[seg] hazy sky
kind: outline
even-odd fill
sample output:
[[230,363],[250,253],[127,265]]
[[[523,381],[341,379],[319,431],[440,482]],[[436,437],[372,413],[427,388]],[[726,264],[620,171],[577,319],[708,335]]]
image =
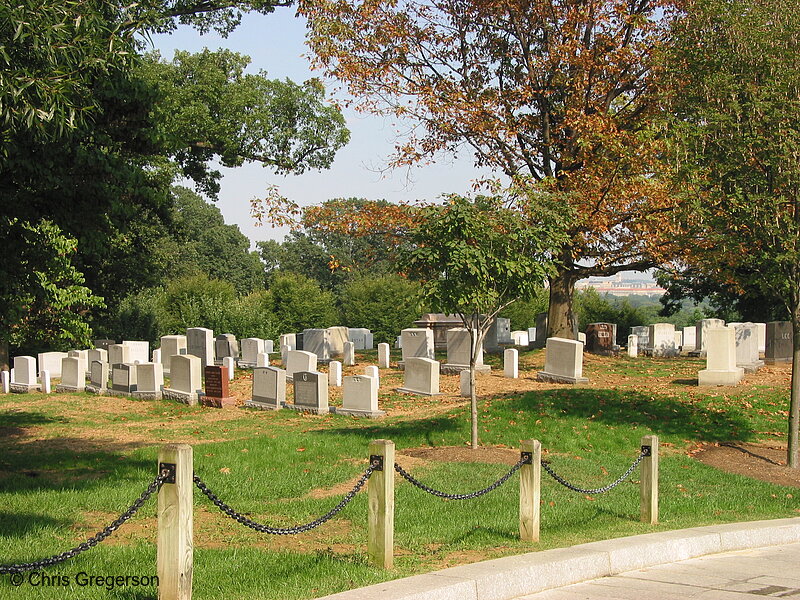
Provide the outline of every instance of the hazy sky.
[[[456,159],[448,159],[423,168],[382,172],[393,149],[396,133],[391,121],[346,110],[345,115],[351,134],[351,142],[339,152],[331,169],[320,172],[308,172],[299,176],[279,176],[256,163],[233,169],[221,169],[224,176],[218,205],[228,223],[235,223],[253,242],[268,239],[282,239],[285,231],[267,226],[256,227],[250,213],[249,199],[262,196],[267,184],[277,184],[283,194],[302,205],[315,204],[332,198],[345,197],[358,197],[393,201],[419,199],[434,200],[445,192],[467,193],[477,174],[468,151]],[[252,60],[249,70],[253,73],[263,69],[271,79],[288,78],[298,83],[322,74],[311,70],[306,55],[304,20],[295,16],[294,8],[279,8],[271,15],[246,15],[241,26],[226,39],[213,34],[202,36],[192,29],[183,27],[173,34],[153,36],[152,42],[165,58],[171,59],[175,49],[197,51],[205,47],[215,50],[222,47],[248,55]],[[335,82],[325,82],[329,91],[335,86]]]

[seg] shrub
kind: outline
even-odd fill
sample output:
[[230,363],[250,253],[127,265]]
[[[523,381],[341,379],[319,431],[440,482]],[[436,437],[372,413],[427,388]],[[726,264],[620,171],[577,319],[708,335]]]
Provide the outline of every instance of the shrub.
[[373,333],[375,342],[393,342],[401,330],[411,326],[419,316],[418,297],[419,286],[397,275],[387,274],[376,276],[364,275],[352,280],[343,286],[341,294],[341,306],[343,322],[347,327],[362,327],[370,329]]

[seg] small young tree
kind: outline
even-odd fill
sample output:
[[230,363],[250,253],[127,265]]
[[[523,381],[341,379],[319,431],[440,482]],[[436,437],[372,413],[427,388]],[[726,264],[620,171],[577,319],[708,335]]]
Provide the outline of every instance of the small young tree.
[[401,252],[401,265],[409,278],[420,282],[422,301],[433,310],[458,315],[470,333],[471,447],[478,448],[477,401],[475,378],[476,360],[486,333],[499,312],[516,300],[529,298],[542,286],[550,271],[550,254],[557,241],[556,227],[529,224],[520,217],[520,213],[506,208],[500,198],[480,196],[473,200],[454,195],[444,204],[419,209],[417,225],[410,230],[408,236],[409,245]]

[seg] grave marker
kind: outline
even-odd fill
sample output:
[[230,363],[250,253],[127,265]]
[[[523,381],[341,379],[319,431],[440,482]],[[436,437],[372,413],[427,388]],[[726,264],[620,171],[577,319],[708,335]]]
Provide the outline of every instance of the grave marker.
[[653,357],[675,357],[678,353],[675,343],[675,328],[673,324],[667,323],[657,323],[649,326],[649,342],[648,346],[651,350]]
[[145,341],[123,341],[122,345],[130,348],[130,362],[137,363],[145,363],[150,361],[150,353],[149,342]]
[[353,366],[356,364],[355,353],[355,344],[352,342],[346,341],[348,342],[344,342],[343,349],[343,359],[342,361],[344,366]]
[[[444,374],[454,374],[466,369],[470,369],[471,339],[470,330],[465,328],[452,328],[447,331],[446,337],[447,341],[447,363],[443,365],[440,372]],[[476,371],[484,373],[491,371],[490,366],[483,363],[483,348],[479,346],[476,362]],[[477,332],[473,330],[476,340],[477,338]]]
[[587,326],[586,334],[585,350],[589,353],[606,356],[614,356],[616,353],[616,346],[613,334],[614,329],[613,324],[604,322],[592,323]]
[[538,373],[536,378],[540,381],[574,384],[587,383],[588,379],[582,376],[583,344],[576,340],[570,340],[559,338],[549,338],[546,345],[545,360],[545,370]]
[[387,414],[378,408],[378,384],[373,378],[365,375],[345,376],[343,386],[342,407],[334,409],[335,413],[340,414],[371,418],[376,418]]
[[113,344],[108,347],[107,353],[108,357],[108,362],[111,364],[122,364],[131,363],[130,347],[119,344]]
[[744,369],[745,373],[756,373],[760,367],[764,366],[764,361],[759,360],[758,339],[758,335],[757,328],[755,323],[738,323],[733,326],[735,334],[736,356],[735,365]]
[[330,327],[327,329],[328,333],[329,351],[331,356],[342,356],[344,349],[344,344],[349,341],[349,331],[347,327],[338,326],[334,327]]
[[277,410],[283,407],[285,403],[286,385],[286,371],[282,369],[273,367],[256,367],[253,371],[253,379],[252,398],[245,402],[245,406],[267,410]]
[[628,349],[627,347],[628,356],[635,359],[638,355],[638,342],[639,338],[636,334],[632,334],[628,336]]
[[63,359],[68,357],[68,353],[62,352],[46,352],[37,354],[39,373],[43,370],[48,370],[52,378],[61,378],[61,362]]
[[341,362],[337,361],[331,361],[329,364],[329,382],[328,380],[329,386],[336,387],[342,387],[342,366]]
[[105,394],[107,391],[109,376],[109,365],[106,361],[93,360],[90,364],[90,383],[86,387],[86,391],[98,394]]
[[311,372],[315,372],[317,368],[317,355],[313,353],[301,350],[291,350],[287,352],[286,365],[286,371],[287,381],[292,382],[294,373],[302,371]]
[[744,370],[736,366],[735,333],[734,329],[729,327],[721,327],[717,328],[706,328],[703,334],[706,346],[707,368],[698,372],[698,386],[735,385],[741,381],[744,375]]
[[75,356],[62,359],[61,375],[61,383],[55,387],[58,393],[64,392],[81,392],[85,390],[86,374],[84,363],[80,357]]
[[187,343],[187,354],[199,357],[201,361],[201,368],[214,364],[214,344],[213,331],[209,329],[197,327],[199,328],[189,328],[186,333]]
[[314,371],[300,371],[295,373],[293,380],[294,396],[294,404],[287,404],[286,408],[294,410],[316,414],[326,414],[329,412],[328,397],[328,378],[325,374]]
[[433,332],[431,329],[415,328],[408,328],[401,331],[401,336],[402,362],[404,363],[410,358],[420,358],[434,359],[434,347]]
[[504,376],[507,378],[512,378],[516,379],[519,375],[518,370],[518,349],[506,349],[504,352]]
[[431,396],[439,395],[440,362],[432,359],[421,357],[409,357],[405,362],[404,382],[403,387],[397,389],[397,391],[418,395]]
[[168,335],[160,337],[161,361],[164,374],[169,374],[171,370],[171,357],[179,355],[186,355],[188,351],[187,336],[183,335]]
[[235,406],[236,402],[235,398],[231,397],[229,391],[229,379],[226,367],[215,365],[208,365],[203,369],[205,386],[204,392],[200,397],[200,404],[208,407],[219,408]]
[[302,335],[303,343],[302,350],[315,354],[318,362],[325,362],[330,360],[331,353],[329,329],[305,329]]
[[122,363],[118,364],[113,364],[111,368],[112,373],[111,378],[112,385],[110,391],[116,393],[124,395],[132,394],[137,388],[137,377],[136,364],[130,363]]
[[47,394],[51,394],[51,380],[49,371],[43,370],[40,375],[41,381],[41,385],[43,393]]
[[265,340],[258,338],[246,338],[241,340],[241,358],[239,361],[239,368],[252,368],[258,366],[258,355],[261,354],[266,353],[266,347]]
[[369,366],[365,367],[365,375],[366,375],[375,379],[377,383],[379,390],[380,388],[380,376],[378,367],[373,365],[374,366]]
[[388,343],[378,343],[378,367],[384,369],[389,368],[390,362],[390,347]]
[[12,376],[10,384],[10,391],[16,393],[25,393],[33,391],[40,391],[40,386],[37,382],[37,378],[36,359],[31,356],[19,356],[13,358],[13,365]]
[[793,352],[793,335],[791,322],[785,321],[778,321],[766,323],[765,360],[766,364],[771,364],[792,362]]
[[133,392],[133,396],[140,399],[151,400],[160,400],[163,396],[164,383],[163,368],[163,364],[151,362],[137,364],[136,372],[137,382],[137,389]]
[[164,398],[175,400],[190,405],[197,405],[202,391],[202,362],[199,356],[192,355],[174,355],[171,364],[170,387],[164,388],[162,394]]
[[721,328],[725,326],[725,321],[721,319],[701,319],[696,324],[695,347],[695,352],[699,352],[701,356],[706,356],[706,344],[705,333],[708,329],[715,328]]

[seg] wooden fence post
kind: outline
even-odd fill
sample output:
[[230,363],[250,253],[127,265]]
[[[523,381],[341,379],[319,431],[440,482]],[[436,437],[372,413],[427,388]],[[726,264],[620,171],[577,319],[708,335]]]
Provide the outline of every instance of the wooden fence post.
[[540,516],[541,494],[540,490],[541,474],[541,443],[537,440],[523,440],[521,444],[521,452],[530,453],[532,458],[530,464],[523,464],[520,470],[519,513],[519,528],[521,541],[538,542],[540,538]]
[[393,567],[394,509],[394,477],[395,447],[394,442],[387,440],[374,440],[369,445],[370,460],[375,456],[381,457],[383,464],[382,470],[373,471],[368,482],[368,555],[371,563],[379,567],[388,569]]
[[158,456],[160,473],[163,465],[174,466],[174,479],[161,485],[158,495],[158,529],[157,554],[158,596],[159,600],[192,600],[193,552],[193,472],[192,447],[185,444],[170,444],[162,447]]
[[658,501],[658,466],[659,444],[658,437],[654,435],[647,435],[642,438],[641,442],[642,446],[650,448],[650,455],[643,458],[640,464],[640,507],[641,521],[653,524],[658,523],[658,514],[659,510]]

